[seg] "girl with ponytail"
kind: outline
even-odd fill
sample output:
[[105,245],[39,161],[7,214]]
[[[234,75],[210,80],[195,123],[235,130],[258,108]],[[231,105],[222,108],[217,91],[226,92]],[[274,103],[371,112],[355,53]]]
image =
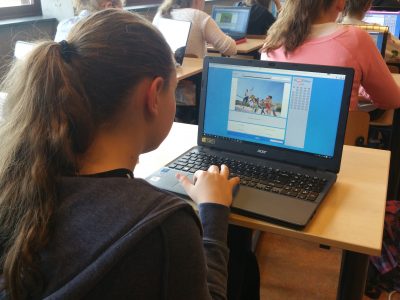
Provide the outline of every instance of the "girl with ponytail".
[[132,172],[139,154],[155,149],[167,135],[174,117],[176,76],[171,51],[159,32],[138,15],[116,9],[109,9],[93,14],[75,26],[67,39],[59,43],[48,41],[40,43],[26,59],[15,62],[0,88],[7,93],[4,119],[0,125],[0,255],[0,299],[139,299],[188,299],[195,295],[201,298],[224,298],[226,291],[226,274],[228,254],[226,246],[226,232],[232,188],[238,182],[237,178],[228,180],[229,171],[226,166],[211,166],[208,171],[198,173],[195,185],[183,176],[179,179],[188,193],[199,205],[200,220],[185,201],[156,189],[142,180],[135,179]]
[[339,13],[343,11],[345,4],[345,0],[286,0],[277,20],[269,29],[265,43],[262,49],[261,59],[276,61],[282,61],[348,67],[354,68],[355,72],[352,91],[350,109],[358,110],[359,93],[360,87],[365,89],[363,95],[369,98],[377,108],[387,109],[400,107],[400,89],[395,82],[382,57],[368,33],[361,29],[350,26],[343,26],[335,23]]

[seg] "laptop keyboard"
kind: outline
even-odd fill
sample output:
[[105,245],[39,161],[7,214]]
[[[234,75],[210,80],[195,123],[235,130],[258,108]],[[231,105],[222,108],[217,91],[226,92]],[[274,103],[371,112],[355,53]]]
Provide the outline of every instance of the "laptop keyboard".
[[194,151],[184,155],[167,166],[170,168],[183,171],[193,173],[199,170],[208,170],[210,165],[219,165],[224,164],[228,166],[230,170],[230,176],[233,177],[237,176],[240,177],[240,185],[281,194],[300,199],[310,201],[315,201],[325,186],[327,182],[326,178],[313,177],[308,175],[265,166],[259,166],[254,164],[232,159],[220,157],[203,152]]

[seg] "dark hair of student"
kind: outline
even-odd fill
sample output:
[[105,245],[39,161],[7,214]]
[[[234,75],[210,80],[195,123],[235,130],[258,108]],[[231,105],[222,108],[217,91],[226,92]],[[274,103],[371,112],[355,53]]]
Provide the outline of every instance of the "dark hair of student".
[[193,4],[193,0],[164,0],[162,4],[160,5],[159,10],[161,14],[162,17],[170,17],[171,15],[171,11],[174,9],[184,8],[188,8],[192,7]]
[[343,11],[343,16],[349,15],[350,16],[361,15],[365,13],[368,8],[372,5],[372,0],[346,0],[345,7]]
[[292,52],[303,43],[308,36],[311,30],[311,27],[313,23],[322,11],[326,11],[334,4],[335,0],[287,0],[275,23],[272,25],[268,31],[266,42],[261,50],[263,52],[267,52],[274,50],[283,46],[286,53]]
[[160,76],[165,79],[167,88],[174,66],[170,48],[157,30],[147,21],[138,15],[118,9],[107,9],[94,14],[76,25],[66,41],[59,43],[48,41],[40,43],[26,59],[15,64],[11,69],[0,89],[8,93],[5,119],[0,125],[0,138],[2,142],[0,148],[0,272],[4,280],[4,287],[10,300],[33,298],[41,291],[41,276],[38,268],[39,252],[46,244],[50,232],[53,212],[57,206],[57,184],[59,177],[75,175],[78,168],[77,157],[86,151],[91,143],[96,128],[112,123],[127,104],[127,100],[138,83],[145,78],[152,78]]

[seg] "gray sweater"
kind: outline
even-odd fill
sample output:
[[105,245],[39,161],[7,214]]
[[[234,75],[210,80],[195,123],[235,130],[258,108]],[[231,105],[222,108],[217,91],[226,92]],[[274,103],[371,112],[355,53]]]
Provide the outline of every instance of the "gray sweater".
[[34,298],[59,299],[226,299],[226,293],[228,250],[226,245],[227,225],[229,209],[218,204],[204,204],[199,206],[200,221],[190,205],[180,198],[157,189],[142,180],[125,178],[66,177],[62,179],[59,188],[59,202],[51,226],[51,233],[48,245],[41,253],[41,270],[44,275],[44,293]]

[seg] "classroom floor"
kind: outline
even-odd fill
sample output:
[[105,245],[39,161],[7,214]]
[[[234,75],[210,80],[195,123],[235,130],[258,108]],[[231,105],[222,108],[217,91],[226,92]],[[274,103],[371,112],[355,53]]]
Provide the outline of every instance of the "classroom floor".
[[[341,257],[341,250],[336,248],[326,249],[322,249],[316,244],[268,233],[262,233],[257,244],[256,253],[260,267],[261,283],[261,299],[272,300],[290,299],[303,300],[332,300],[336,299],[336,295]],[[378,300],[388,299],[388,293],[382,293]],[[391,297],[391,300],[400,300],[400,294],[397,293]],[[368,300],[371,298],[364,296],[363,300]]]

